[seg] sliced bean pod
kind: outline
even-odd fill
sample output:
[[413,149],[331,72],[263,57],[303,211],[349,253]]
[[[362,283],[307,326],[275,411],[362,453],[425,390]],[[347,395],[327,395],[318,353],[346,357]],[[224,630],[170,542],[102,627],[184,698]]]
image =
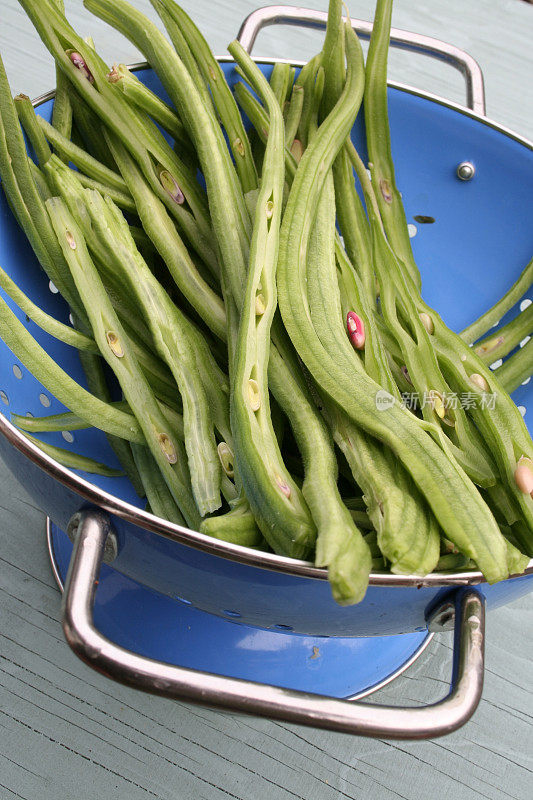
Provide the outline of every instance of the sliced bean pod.
[[[119,136],[137,161],[153,190],[165,204],[192,245],[206,261],[217,260],[211,244],[212,236],[206,199],[194,173],[178,158],[155,125],[147,116],[138,114],[121,94],[107,80],[109,69],[105,63],[89,45],[75,33],[64,17],[48,3],[35,0],[20,0],[43,41],[81,98],[99,119]],[[67,53],[76,51],[85,66],[83,70],[78,69]],[[167,191],[170,181],[179,188],[181,199],[177,201],[173,192]],[[100,143],[104,140],[99,136]]]
[[456,334],[448,329],[438,314],[420,299],[417,303],[419,311],[431,317],[435,329],[432,337],[441,369],[453,392],[459,394],[468,393],[472,401],[469,405],[468,412],[488,446],[499,471],[500,476],[521,508],[524,520],[533,530],[533,499],[516,486],[514,475],[520,457],[533,458],[533,445],[521,413],[500,384],[494,372],[484,364],[476,353]]
[[166,483],[152,454],[146,446],[133,444],[132,449],[133,457],[141,479],[152,514],[180,525],[186,525],[185,521]]
[[218,539],[243,546],[256,548],[265,542],[250,510],[248,502],[243,495],[226,514],[205,518],[200,525],[200,532]]
[[86,7],[128,37],[144,54],[159,76],[182,119],[195,146],[206,183],[212,224],[223,264],[228,273],[228,282],[234,294],[238,292],[245,274],[249,245],[248,214],[240,185],[222,131],[213,111],[203,104],[196,85],[181,59],[156,26],[124,0],[85,0]]
[[115,64],[108,76],[108,80],[123,92],[127,99],[148,115],[173,137],[176,143],[192,153],[192,147],[184,127],[173,108],[155,94],[137,78],[135,74],[124,64]]
[[273,66],[269,82],[272,91],[282,111],[284,107],[290,89],[291,67],[290,63],[277,62]]
[[[69,83],[59,67],[56,67],[56,88],[52,113],[52,126],[65,138],[70,139],[72,128],[72,109],[69,92]],[[64,13],[64,4],[63,0],[53,0],[60,12]],[[59,156],[67,163],[64,156]]]
[[[450,449],[461,466],[475,483],[485,487],[496,483],[497,473],[491,455],[478,431],[460,404],[454,401],[453,406],[447,400],[457,389],[449,386],[441,370],[433,344],[434,332],[433,312],[421,310],[417,300],[418,291],[407,276],[402,276],[402,268],[391,249],[378,222],[370,210],[376,272],[381,289],[380,296],[380,305],[385,323],[396,340],[411,381],[418,396],[423,417],[429,422],[435,422],[450,439]],[[430,320],[432,333],[427,330]]]
[[285,145],[290,151],[297,133],[301,118],[304,101],[304,86],[297,80],[293,86],[289,105],[285,122]]
[[531,336],[533,332],[533,302],[507,324],[496,332],[478,342],[474,346],[474,350],[484,363],[490,365],[509,354],[521,342]]
[[230,411],[238,471],[253,512],[265,538],[276,552],[302,557],[307,554],[316,534],[309,511],[299,489],[284,465],[271,421],[268,385],[268,368],[271,324],[277,306],[275,281],[284,180],[284,129],[282,113],[276,97],[261,74],[253,71],[241,47],[232,42],[230,50],[268,106],[270,117],[270,133],[266,148],[260,189],[257,202],[248,274],[235,354],[235,371],[231,394]]
[[[337,443],[347,458],[354,478],[363,490],[370,517],[377,531],[381,552],[390,560],[392,571],[423,574],[431,571],[438,558],[439,530],[434,518],[406,473],[389,452],[351,423],[332,407],[329,398],[322,396],[325,416]],[[315,330],[331,359],[337,359],[346,371],[353,372],[360,357],[349,343],[342,314],[335,259],[335,210],[333,176],[330,172],[320,199],[308,249],[306,281],[310,315]],[[369,325],[364,351],[369,363],[365,366],[369,374],[381,380],[394,397],[393,379],[386,367],[385,357],[379,346],[379,339]],[[349,285],[359,302],[364,301],[355,278]],[[361,313],[367,312],[370,323],[371,314],[367,304],[357,306]]]
[[95,427],[130,441],[145,441],[140,428],[134,416],[114,408],[110,408],[107,404],[100,401],[84,389],[65,373],[35,340],[9,308],[4,300],[0,297],[0,332],[3,340],[21,362],[48,391],[64,404]]
[[172,435],[155,399],[132,352],[130,344],[108,298],[89,254],[81,231],[62,200],[55,198],[47,202],[47,207],[60,243],[80,292],[84,299],[96,340],[104,357],[113,370],[143,433],[149,447],[175,500],[190,526],[196,527],[201,519],[192,497],[187,466],[183,459],[179,439]]
[[154,277],[136,249],[125,220],[119,218],[120,212],[114,211],[110,201],[104,202],[99,194],[91,192],[87,197],[87,208],[91,218],[93,228],[103,244],[110,250],[115,267],[120,270],[122,279],[128,283],[147,319],[158,354],[170,369],[178,387],[183,403],[185,441],[194,496],[201,516],[216,510],[220,505],[220,468],[214,435],[213,421],[202,382],[198,373],[194,349],[186,320]]
[[297,78],[296,83],[302,86],[304,95],[301,115],[297,132],[297,137],[303,151],[307,148],[309,129],[309,119],[313,105],[313,89],[315,82],[317,72],[320,66],[321,58],[321,54],[317,54],[305,65],[302,68]]
[[[87,383],[87,387],[91,393],[107,404],[111,404],[111,394],[103,367],[103,359],[95,354],[79,351],[79,357]],[[115,453],[125,472],[138,496],[142,498],[145,493],[138,471],[134,462],[130,442],[107,433],[106,437],[110,446]],[[129,406],[120,410],[130,412]]]
[[28,137],[34,150],[37,160],[40,165],[46,163],[51,156],[51,150],[37,121],[37,116],[32,103],[29,97],[23,94],[19,94],[14,99],[14,103],[20,122]]
[[108,197],[115,202],[118,207],[132,215],[136,215],[137,211],[136,205],[129,192],[122,192],[114,188],[101,183],[77,171],[73,171],[74,176],[84,188],[95,190],[106,197]]
[[221,339],[226,338],[226,318],[222,300],[201,277],[174,225],[164,206],[154,194],[126,150],[116,138],[109,136],[110,147],[135,200],[136,208],[144,228],[167,266],[179,289],[214,333]]

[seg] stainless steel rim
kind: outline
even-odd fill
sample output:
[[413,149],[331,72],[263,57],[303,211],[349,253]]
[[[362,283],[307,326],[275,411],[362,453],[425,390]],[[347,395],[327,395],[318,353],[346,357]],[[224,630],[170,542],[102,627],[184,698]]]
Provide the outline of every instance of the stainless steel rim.
[[[7,440],[34,463],[52,477],[85,500],[98,506],[104,510],[149,531],[199,550],[250,566],[314,579],[327,580],[327,570],[316,567],[309,562],[263,552],[221,541],[154,516],[130,504],[90,483],[45,454],[31,442],[0,413],[0,431]],[[395,575],[388,573],[373,573],[370,577],[370,585],[377,586],[415,587],[438,586],[465,586],[485,583],[485,578],[478,570],[443,574],[433,573],[423,577],[410,575]],[[533,151],[533,143],[503,126],[477,113],[441,97],[396,83],[390,82],[391,87],[437,103],[469,117],[515,140]],[[35,107],[53,98],[56,92],[52,90],[32,101]],[[286,59],[270,58],[257,58],[257,62],[263,64],[287,63]],[[146,61],[130,65],[131,70],[140,70],[150,67]],[[533,574],[533,559],[531,559],[523,575]],[[222,62],[232,62],[231,56],[223,56],[218,58]],[[300,66],[305,62],[291,61],[296,66]]]
[[[434,637],[434,632],[427,631],[426,637],[415,651],[401,666],[381,681],[356,694],[348,696],[345,699],[349,701],[356,701],[364,698],[376,692],[391,683],[408,669],[424,652]],[[55,553],[52,535],[52,522],[48,516],[46,519],[46,541],[52,573],[60,592],[64,594],[64,585],[59,570]]]

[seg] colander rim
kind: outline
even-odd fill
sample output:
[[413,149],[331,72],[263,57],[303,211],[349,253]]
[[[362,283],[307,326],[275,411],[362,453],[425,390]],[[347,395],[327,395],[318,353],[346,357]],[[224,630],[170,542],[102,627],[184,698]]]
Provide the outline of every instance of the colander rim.
[[[312,563],[225,542],[157,517],[123,500],[91,483],[43,452],[18,429],[0,411],[0,433],[19,451],[50,476],[85,500],[98,506],[107,512],[148,531],[193,548],[230,560],[253,567],[314,579],[327,580],[327,569],[317,567]],[[455,585],[475,585],[487,582],[480,571],[463,571],[448,573],[431,573],[423,577],[414,575],[397,575],[390,573],[371,573],[369,582],[371,586],[408,587],[441,587]],[[389,87],[435,102],[472,118],[500,132],[533,150],[533,143],[503,125],[449,100],[400,83],[389,81]],[[294,66],[302,66],[305,62],[277,58],[255,57],[256,62],[264,64],[290,63]],[[34,108],[55,97],[55,90],[51,90],[32,100]],[[146,61],[129,65],[129,70],[136,71],[151,68]],[[533,574],[533,558],[524,572],[511,578]],[[227,63],[232,62],[231,56],[219,56],[217,60]]]

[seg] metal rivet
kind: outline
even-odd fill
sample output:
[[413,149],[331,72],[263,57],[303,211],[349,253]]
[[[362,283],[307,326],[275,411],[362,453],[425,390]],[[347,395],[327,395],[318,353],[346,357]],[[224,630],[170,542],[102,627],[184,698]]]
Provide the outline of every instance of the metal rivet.
[[463,161],[457,166],[456,173],[458,178],[463,181],[467,181],[471,180],[474,176],[475,172],[475,167],[472,162],[467,161]]
[[104,546],[104,550],[103,563],[109,564],[113,562],[116,558],[118,554],[118,544],[116,536],[111,530],[107,536],[106,541]]
[[[109,528],[104,547],[103,563],[110,564],[115,560],[118,554],[118,541],[116,535],[113,530]],[[70,540],[75,543],[81,518],[81,512],[76,512],[69,521],[66,532]]]
[[70,539],[73,543],[76,537],[81,515],[80,515],[79,511],[73,515],[69,521],[66,532],[69,539]]
[[432,615],[428,621],[428,630],[435,633],[454,629],[455,617],[455,605],[451,602],[447,602],[442,606]]

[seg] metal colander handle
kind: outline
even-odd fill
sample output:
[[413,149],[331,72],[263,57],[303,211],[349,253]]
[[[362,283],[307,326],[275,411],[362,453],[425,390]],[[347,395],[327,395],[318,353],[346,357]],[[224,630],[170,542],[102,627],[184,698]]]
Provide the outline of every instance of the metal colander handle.
[[[432,705],[413,708],[382,706],[337,699],[204,672],[158,662],[122,648],[105,637],[94,627],[93,608],[101,565],[105,554],[108,562],[116,553],[116,546],[108,515],[98,510],[86,510],[77,515],[74,550],[70,563],[63,599],[63,629],[68,644],[80,658],[98,671],[126,685],[159,695],[312,726],[367,736],[404,739],[433,738],[456,730],[470,718],[478,704],[482,693],[484,661],[484,600],[473,588],[456,592],[454,662],[451,690],[445,699]],[[444,612],[440,606],[431,617],[451,617],[449,598]]]
[[[431,37],[398,29],[391,28],[391,44],[396,47],[420,53],[445,62],[459,70],[465,79],[467,107],[479,115],[485,116],[485,100],[483,75],[480,67],[474,58],[464,51],[450,44]],[[265,27],[273,25],[288,25],[308,28],[325,29],[327,20],[327,12],[299,7],[285,6],[268,6],[256,10],[247,17],[242,24],[237,38],[245,49],[251,54],[258,33]],[[351,19],[352,26],[360,37],[368,39],[372,31],[372,23],[363,20]]]

